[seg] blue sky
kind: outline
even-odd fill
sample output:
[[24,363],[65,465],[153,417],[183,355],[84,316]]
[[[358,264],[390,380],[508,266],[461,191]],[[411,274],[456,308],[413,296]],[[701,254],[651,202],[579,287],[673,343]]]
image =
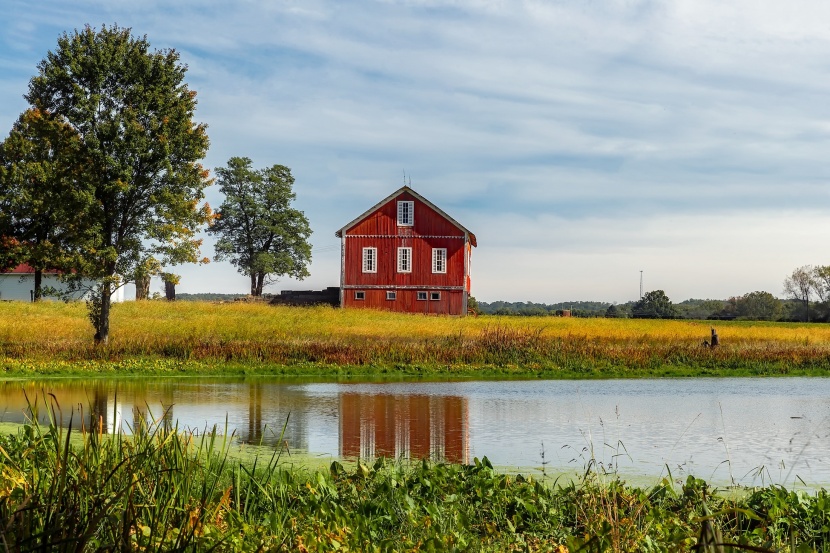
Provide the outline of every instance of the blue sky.
[[[40,1],[4,0],[0,31],[0,134],[5,135],[26,105],[22,97],[37,65],[65,30],[116,23],[148,38],[154,48],[175,48],[189,68],[186,79],[198,95],[197,121],[207,123],[211,146],[205,165],[222,167],[231,156],[249,156],[257,167],[286,164],[296,177],[297,207],[306,213],[314,230],[312,276],[300,283],[284,278],[270,290],[318,288],[337,284],[339,276],[338,228],[402,185],[404,169],[416,189],[478,235],[473,258],[473,294],[481,300],[552,302],[585,299],[619,302],[637,299],[641,269],[646,290],[663,289],[675,302],[690,298],[722,298],[762,289],[781,296],[783,279],[798,265],[830,263],[830,101],[830,4],[819,0],[616,0],[508,1],[492,0],[264,1]],[[249,282],[226,262],[172,269],[183,276],[179,292],[247,292]],[[206,199],[217,208],[222,199],[214,186]],[[209,238],[202,254],[214,256]]]

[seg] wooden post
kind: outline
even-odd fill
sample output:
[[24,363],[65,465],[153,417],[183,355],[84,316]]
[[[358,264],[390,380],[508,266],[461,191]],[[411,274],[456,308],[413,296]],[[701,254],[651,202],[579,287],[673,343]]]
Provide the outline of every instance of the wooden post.
[[169,301],[175,301],[175,282],[165,281],[165,289],[166,299]]
[[162,279],[165,285],[165,293],[167,301],[175,301],[175,286],[180,282],[180,276],[172,273],[161,273]]

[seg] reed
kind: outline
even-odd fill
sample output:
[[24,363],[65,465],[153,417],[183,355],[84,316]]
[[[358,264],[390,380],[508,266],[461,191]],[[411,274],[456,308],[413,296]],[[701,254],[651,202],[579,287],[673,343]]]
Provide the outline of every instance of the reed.
[[94,347],[83,304],[0,302],[0,366],[10,373],[58,373],[63,366],[79,372],[86,363],[92,372],[108,370],[101,364],[134,364],[137,372],[164,372],[169,365],[178,370],[224,370],[235,365],[245,372],[274,366],[305,367],[313,371],[340,370],[419,372],[476,372],[486,369],[506,373],[580,377],[633,376],[672,374],[830,374],[830,325],[812,324],[735,322],[717,322],[721,346],[711,350],[700,345],[709,334],[709,322],[602,319],[488,317],[455,318],[327,308],[294,308],[242,303],[226,304],[146,301],[117,304],[113,310],[111,343],[104,347]]
[[485,457],[468,466],[421,461],[358,461],[348,468],[335,461],[328,470],[309,470],[287,464],[278,451],[244,460],[234,457],[229,446],[233,439],[214,428],[200,435],[149,420],[138,423],[133,436],[104,435],[99,427],[74,433],[60,426],[56,406],[45,404],[52,422],[46,426],[27,424],[11,435],[0,435],[0,545],[7,551],[548,551],[827,551],[830,547],[830,498],[824,489],[810,494],[768,486],[725,498],[701,480],[690,477],[681,486],[666,477],[651,488],[629,486],[616,475],[600,473],[590,464],[583,476],[563,484],[496,472]]

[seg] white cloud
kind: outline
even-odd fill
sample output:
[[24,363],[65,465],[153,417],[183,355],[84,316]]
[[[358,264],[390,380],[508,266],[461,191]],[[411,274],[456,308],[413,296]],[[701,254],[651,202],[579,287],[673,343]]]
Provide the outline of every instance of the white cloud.
[[[21,1],[13,0],[0,27],[0,129],[9,127],[25,105],[20,98],[35,67],[63,30],[115,22],[147,35],[154,47],[178,49],[189,66],[188,81],[199,94],[198,118],[208,124],[212,144],[206,165],[223,165],[233,155],[250,156],[258,166],[282,162],[297,176],[298,205],[311,219],[314,244],[331,244],[333,231],[400,185],[404,169],[412,175],[412,185],[478,234],[474,282],[479,299],[631,299],[625,274],[637,283],[641,268],[677,301],[689,296],[724,297],[758,288],[777,293],[784,275],[800,264],[826,262],[822,207],[828,202],[830,171],[825,161],[830,144],[830,75],[825,69],[830,48],[829,5],[819,1],[682,0],[370,1],[178,2],[42,2],[35,13]],[[230,265],[183,269],[183,288],[245,291],[246,281]],[[315,257],[311,279],[298,287],[336,285],[339,256],[326,251]],[[221,200],[214,188],[208,198],[216,206]],[[507,290],[519,290],[528,297],[513,298]]]

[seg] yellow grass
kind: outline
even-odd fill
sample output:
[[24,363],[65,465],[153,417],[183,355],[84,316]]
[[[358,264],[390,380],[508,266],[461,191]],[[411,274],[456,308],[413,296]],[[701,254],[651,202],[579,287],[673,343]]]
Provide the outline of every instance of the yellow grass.
[[[311,362],[355,365],[382,364],[518,365],[533,368],[564,368],[587,371],[589,365],[657,368],[660,364],[708,367],[758,365],[795,368],[818,368],[830,366],[830,325],[812,324],[560,318],[553,317],[533,318],[483,316],[462,318],[401,314],[364,310],[342,310],[325,307],[307,308],[278,307],[257,303],[214,303],[147,301],[118,304],[113,307],[110,344],[104,349],[92,346],[92,333],[84,304],[0,302],[0,356],[9,359],[59,358],[68,360],[109,359],[148,356],[189,359],[211,359],[281,363]],[[716,326],[722,346],[713,351],[699,345],[709,337],[710,325]]]
[[[553,338],[623,342],[649,342],[658,341],[699,343],[709,338],[709,327],[716,327],[722,343],[779,344],[830,344],[830,325],[785,323],[619,319],[590,318],[481,316],[465,318],[403,314],[368,310],[342,310],[325,307],[297,308],[245,302],[227,303],[144,301],[113,305],[111,328],[112,344],[151,342],[183,337],[206,341],[222,340],[245,341],[328,338],[353,340],[387,338],[406,340],[444,337],[460,333],[474,335],[494,326],[538,332],[545,338]],[[93,334],[83,303],[42,302],[38,304],[19,302],[2,302],[0,306],[0,342],[87,344]]]

